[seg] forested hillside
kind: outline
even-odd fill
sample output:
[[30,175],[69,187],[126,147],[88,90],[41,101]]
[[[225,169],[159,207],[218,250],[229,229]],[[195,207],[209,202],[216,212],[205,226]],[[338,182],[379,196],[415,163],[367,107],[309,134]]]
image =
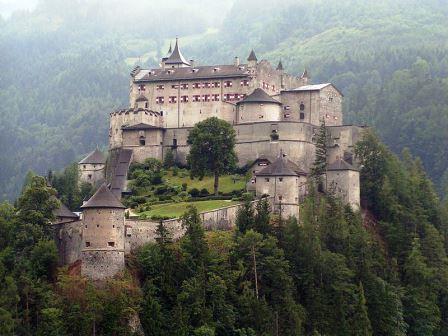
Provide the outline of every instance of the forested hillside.
[[418,160],[405,153],[403,162],[395,156],[372,134],[367,133],[355,149],[363,165],[361,172],[361,194],[367,209],[362,213],[354,212],[331,193],[310,192],[301,208],[300,222],[270,213],[268,202],[262,201],[254,208],[248,199],[238,213],[235,230],[205,232],[196,208],[189,208],[181,218],[187,234],[178,241],[174,241],[168,228],[161,223],[156,230],[156,242],[147,244],[126,259],[127,269],[124,274],[99,284],[78,276],[76,263],[69,268],[56,269],[57,252],[49,221],[53,220],[52,211],[58,206],[53,188],[48,187],[44,178],[36,176],[29,181],[15,206],[0,203],[0,334],[49,336],[82,335],[136,335],[135,331],[141,329],[145,335],[244,336],[266,335],[329,336],[443,336],[448,334],[448,307],[447,208],[442,207]]
[[164,54],[170,39],[180,35],[186,56],[202,63],[230,62],[236,54],[243,58],[254,47],[259,58],[269,59],[275,64],[281,59],[288,72],[299,74],[306,66],[315,82],[333,81],[345,94],[345,121],[372,125],[394,152],[399,153],[405,147],[420,158],[439,192],[443,191],[443,176],[448,181],[448,64],[448,7],[443,0],[357,1],[353,0],[235,1],[228,12],[231,0],[211,5],[200,0],[194,1],[187,6],[178,6],[177,1],[155,2],[143,5],[136,1],[126,5],[114,2],[115,6],[109,6],[99,1],[63,2],[42,0],[34,12],[14,14],[9,20],[0,20],[0,133],[0,198],[13,197],[20,189],[23,177],[29,168],[43,174],[49,169],[60,169],[97,145],[107,145],[108,111],[127,104],[128,72],[135,63],[155,65],[157,58]]

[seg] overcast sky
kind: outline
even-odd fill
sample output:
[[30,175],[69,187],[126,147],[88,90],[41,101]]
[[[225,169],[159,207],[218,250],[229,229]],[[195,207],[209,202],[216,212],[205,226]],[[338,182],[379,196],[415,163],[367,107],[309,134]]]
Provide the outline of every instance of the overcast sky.
[[22,9],[33,9],[36,5],[38,1],[39,0],[0,0],[0,14],[4,17],[9,17],[13,11],[14,11]]

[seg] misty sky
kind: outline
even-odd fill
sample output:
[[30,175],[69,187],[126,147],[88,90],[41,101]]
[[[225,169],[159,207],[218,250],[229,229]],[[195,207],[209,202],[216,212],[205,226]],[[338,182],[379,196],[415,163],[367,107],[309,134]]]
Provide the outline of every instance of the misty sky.
[[36,4],[37,4],[38,0],[0,0],[0,15],[1,15],[6,18],[10,16],[12,12],[13,12],[17,10],[27,9],[31,9],[35,8]]

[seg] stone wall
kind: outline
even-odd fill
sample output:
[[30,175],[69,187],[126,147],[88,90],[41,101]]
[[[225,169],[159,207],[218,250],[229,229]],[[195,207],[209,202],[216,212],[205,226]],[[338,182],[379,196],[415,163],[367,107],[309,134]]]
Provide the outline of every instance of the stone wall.
[[59,260],[59,264],[62,265],[72,264],[73,263],[81,258],[82,230],[83,222],[80,220],[68,223],[55,224],[53,225],[55,237],[55,241],[58,249]]
[[336,170],[334,171],[327,171],[327,186],[329,189],[334,191],[337,196],[341,198],[341,199],[344,204],[348,204],[355,210],[360,209],[360,187],[359,172],[351,170]]
[[93,280],[99,280],[114,276],[116,274],[121,271],[125,268],[124,255],[124,251],[96,250],[90,251],[81,251],[81,274],[88,277]]
[[242,103],[238,105],[237,112],[237,124],[251,123],[263,121],[278,121],[282,120],[282,108],[280,104],[272,103],[252,103]]
[[[235,150],[239,159],[238,165],[243,166],[254,161],[261,155],[276,158],[279,154],[281,149],[289,158],[307,172],[314,159],[314,153],[315,147],[311,140],[317,127],[306,123],[283,121],[278,122],[262,122],[233,125],[236,132],[236,143]],[[177,159],[181,162],[185,163],[189,150],[187,143],[188,133],[191,128],[178,128],[173,129],[166,129],[164,134],[163,145],[165,154],[167,150],[173,148]],[[272,141],[270,135],[275,130],[279,136],[278,140]]]
[[[129,219],[125,221],[126,232],[125,241],[125,251],[128,253],[137,248],[149,242],[154,242],[155,238],[155,233],[158,223],[159,222],[144,220]],[[239,204],[200,213],[200,217],[204,226],[205,230],[211,231],[214,230],[229,230],[234,227],[238,209],[243,205]],[[163,221],[166,227],[171,230],[174,239],[180,239],[186,231],[182,227],[180,219],[172,219]],[[253,202],[254,207],[257,200]],[[269,202],[273,202],[271,198]]]
[[[155,158],[159,160],[163,160],[163,149],[161,144],[163,143],[163,129],[147,129],[143,130],[127,130],[123,131],[123,149],[131,149],[133,152],[133,161],[138,162],[143,162],[147,157]],[[143,146],[140,142],[141,136],[145,140],[145,144]]]
[[329,138],[327,152],[328,157],[327,160],[330,164],[331,163],[339,159],[347,159],[343,156],[348,153],[354,155],[355,146],[357,142],[361,139],[362,135],[366,128],[362,126],[345,125],[343,126],[331,126],[327,127]]

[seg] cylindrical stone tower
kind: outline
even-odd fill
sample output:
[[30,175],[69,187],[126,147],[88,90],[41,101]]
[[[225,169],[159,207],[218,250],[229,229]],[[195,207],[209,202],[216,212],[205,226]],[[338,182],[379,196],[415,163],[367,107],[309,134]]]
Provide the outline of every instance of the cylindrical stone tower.
[[82,264],[81,267],[81,274],[87,276],[92,279],[98,280],[113,276],[118,272],[124,269],[124,218],[125,220],[124,212],[125,208],[107,187],[104,183],[93,196],[81,207],[83,210],[83,229],[81,253]]

